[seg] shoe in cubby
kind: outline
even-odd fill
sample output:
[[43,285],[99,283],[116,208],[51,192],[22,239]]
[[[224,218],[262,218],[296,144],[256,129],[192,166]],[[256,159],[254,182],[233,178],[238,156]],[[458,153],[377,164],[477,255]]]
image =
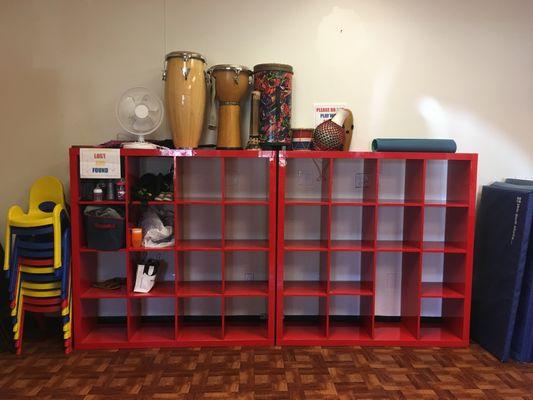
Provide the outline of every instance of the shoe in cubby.
[[81,298],[121,298],[127,296],[126,273],[126,252],[86,252],[80,254],[80,260],[79,277]]

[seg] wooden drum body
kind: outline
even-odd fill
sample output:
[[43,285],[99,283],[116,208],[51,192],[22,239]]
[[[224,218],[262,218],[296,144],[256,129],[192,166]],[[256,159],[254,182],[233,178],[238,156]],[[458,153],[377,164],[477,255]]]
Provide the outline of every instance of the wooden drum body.
[[166,68],[163,78],[165,82],[165,97],[166,113],[171,130],[174,146],[178,148],[193,148],[198,147],[203,128],[206,103],[206,86],[205,71],[206,61],[204,57],[196,53],[180,51],[166,54]]
[[213,83],[216,98],[219,102],[217,148],[223,148],[227,149],[236,148],[242,148],[242,144],[240,124],[240,102],[246,94],[249,88],[252,71],[243,66],[223,64],[225,65],[216,65],[210,68],[209,72],[214,82]]

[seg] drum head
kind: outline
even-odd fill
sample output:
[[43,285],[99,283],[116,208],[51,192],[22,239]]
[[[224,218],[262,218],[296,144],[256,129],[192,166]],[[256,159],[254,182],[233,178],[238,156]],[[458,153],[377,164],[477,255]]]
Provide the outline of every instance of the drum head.
[[247,67],[242,65],[226,64],[218,64],[220,65],[215,65],[213,66],[208,69],[208,73],[211,73],[219,71],[232,71],[236,73],[246,73],[250,75],[252,74],[252,70]]
[[254,66],[254,73],[266,71],[277,71],[284,72],[293,73],[293,68],[291,65],[275,63],[266,63],[264,64],[259,64]]
[[198,53],[186,51],[175,51],[167,54],[165,58],[167,61],[172,58],[180,58],[184,59],[186,58],[193,59],[197,59],[202,61],[206,64],[206,60],[205,57]]

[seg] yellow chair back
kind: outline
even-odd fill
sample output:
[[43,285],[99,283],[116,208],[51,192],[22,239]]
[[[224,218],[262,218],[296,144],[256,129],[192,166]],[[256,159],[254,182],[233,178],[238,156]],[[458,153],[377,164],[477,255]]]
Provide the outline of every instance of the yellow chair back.
[[55,204],[59,204],[65,207],[64,192],[62,182],[58,178],[51,176],[46,176],[41,178],[40,178],[33,183],[30,189],[29,204],[29,213],[43,213],[48,214],[52,213]]

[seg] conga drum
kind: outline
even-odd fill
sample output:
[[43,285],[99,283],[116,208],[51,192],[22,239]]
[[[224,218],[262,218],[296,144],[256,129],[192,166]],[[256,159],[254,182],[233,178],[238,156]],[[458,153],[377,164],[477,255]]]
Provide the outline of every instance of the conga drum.
[[205,71],[206,61],[204,57],[197,53],[182,51],[177,51],[166,54],[166,65],[163,77],[165,84],[165,93],[166,113],[172,134],[173,143],[176,148],[193,148],[198,147],[203,128],[206,103],[206,80]]
[[228,149],[242,148],[242,144],[240,124],[240,102],[246,94],[249,88],[252,71],[245,66],[237,65],[222,64],[211,67],[208,72],[214,82],[212,84],[212,90],[215,90],[215,96],[219,103],[218,125],[217,148]]

